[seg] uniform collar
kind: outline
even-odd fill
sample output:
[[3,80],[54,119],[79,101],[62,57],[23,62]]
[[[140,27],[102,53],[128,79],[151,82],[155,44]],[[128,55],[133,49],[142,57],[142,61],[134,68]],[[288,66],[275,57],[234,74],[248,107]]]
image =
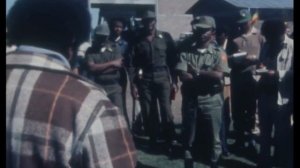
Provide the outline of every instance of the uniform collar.
[[111,39],[111,41],[112,41],[119,44],[123,44],[124,42],[124,38],[123,40],[122,36],[120,36],[115,39]]
[[286,35],[285,34],[283,43],[286,47],[287,46],[289,37]]
[[197,48],[197,51],[202,54],[207,53],[208,53],[212,54],[213,52],[213,47],[214,49],[213,44],[209,44],[207,48],[201,49]]
[[253,26],[251,27],[249,32],[242,35],[244,37],[251,36],[249,35],[254,35],[258,33],[258,30]]
[[163,35],[161,31],[156,30],[155,33],[155,37],[157,38],[161,38],[162,40],[163,36]]

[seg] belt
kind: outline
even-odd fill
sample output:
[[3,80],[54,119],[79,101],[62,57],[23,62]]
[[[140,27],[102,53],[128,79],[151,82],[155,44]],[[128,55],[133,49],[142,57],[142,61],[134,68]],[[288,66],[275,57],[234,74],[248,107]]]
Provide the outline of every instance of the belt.
[[165,66],[157,66],[153,67],[145,68],[142,70],[145,72],[158,72],[167,70],[167,67]]
[[99,80],[95,79],[95,81],[97,84],[104,85],[118,85],[119,84],[118,80]]

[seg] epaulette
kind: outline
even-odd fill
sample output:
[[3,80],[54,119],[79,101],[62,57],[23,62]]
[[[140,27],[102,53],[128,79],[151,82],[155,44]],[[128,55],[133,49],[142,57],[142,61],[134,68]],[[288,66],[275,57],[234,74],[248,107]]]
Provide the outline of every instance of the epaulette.
[[213,44],[209,44],[211,45],[209,46],[212,51],[215,52],[221,52],[221,48],[217,45]]
[[165,37],[165,32],[157,30],[156,34],[157,36],[157,37],[161,38],[161,39]]

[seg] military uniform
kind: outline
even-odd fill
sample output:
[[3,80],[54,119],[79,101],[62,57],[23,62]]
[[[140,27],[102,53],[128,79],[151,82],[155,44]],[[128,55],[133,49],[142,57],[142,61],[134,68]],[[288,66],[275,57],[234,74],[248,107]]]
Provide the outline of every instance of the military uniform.
[[[232,70],[231,75],[232,109],[233,126],[236,134],[237,145],[241,144],[243,147],[243,142],[246,141],[244,133],[247,132],[251,134],[253,129],[255,128],[255,117],[256,109],[257,91],[256,87],[257,83],[254,76],[256,65],[252,63],[248,63],[246,59],[240,60],[242,61],[237,61],[233,58],[230,62]],[[264,41],[263,36],[260,35],[254,27],[251,27],[250,33],[241,35],[233,40],[233,44],[234,44],[236,48],[235,52],[240,52],[245,51],[249,55],[255,55],[258,60],[260,50],[262,45]],[[238,23],[243,23],[249,21],[251,17],[250,13],[243,10],[242,9],[240,13],[242,18]]]
[[171,101],[170,97],[171,89],[171,83],[170,72],[172,73],[174,67],[176,63],[176,57],[174,41],[172,39],[169,33],[156,30],[153,40],[151,42],[145,38],[147,35],[142,33],[138,39],[134,46],[134,54],[132,58],[132,64],[135,70],[135,74],[138,74],[138,70],[142,70],[143,74],[141,78],[136,77],[134,81],[133,81],[137,87],[139,92],[141,108],[144,122],[144,127],[146,132],[150,137],[151,142],[155,142],[158,135],[157,135],[159,128],[157,111],[158,112],[157,102],[158,100],[161,122],[162,126],[165,137],[169,143],[174,137],[175,131],[173,121],[173,117],[171,109]]
[[[104,88],[107,94],[107,96],[120,110],[123,114],[122,88],[120,84],[120,71],[119,69],[115,69],[115,70],[108,72],[103,73],[99,72],[90,72],[93,77],[94,81],[95,82],[100,85]],[[107,40],[107,41],[103,42],[100,47],[96,47],[93,45],[89,48],[87,49],[85,58],[87,63],[101,64],[122,58],[121,51],[120,53],[120,48],[114,43]],[[97,27],[95,32],[97,35],[108,36],[109,34],[109,30],[107,24],[103,23]]]
[[[117,70],[110,72],[101,74],[97,73],[93,74],[94,78],[94,81],[98,84],[100,84],[104,88],[108,95],[107,95],[114,104],[119,107],[121,111],[123,110],[122,91],[122,89],[119,82],[120,80],[120,74],[119,70]],[[86,61],[96,63],[94,64],[109,62],[117,59],[122,58],[122,57],[118,48],[116,45],[110,42],[106,42],[100,49],[92,48],[92,47],[87,50],[86,55]]]
[[[193,44],[181,51],[180,55],[180,59],[176,67],[176,69],[182,72],[193,74],[193,80],[183,81],[181,88],[182,96],[182,108],[184,116],[183,121],[184,149],[190,151],[195,142],[196,134],[200,129],[205,131],[212,142],[209,148],[210,148],[212,152],[209,158],[212,165],[216,164],[221,153],[221,145],[219,136],[222,119],[223,97],[222,93],[223,87],[223,80],[216,81],[203,78],[197,74],[201,71],[214,71],[217,67],[220,71],[224,72],[228,70],[227,64],[225,64],[221,57],[221,52],[220,48],[211,43],[210,43],[207,48],[201,49],[197,48],[197,46]],[[215,29],[215,24],[213,18],[205,16],[200,17],[199,27],[204,28],[209,28],[208,25]]]
[[[196,132],[197,128],[197,122],[204,121],[208,124],[207,127],[211,126],[210,131],[212,132],[213,150],[213,155],[210,159],[214,162],[216,162],[221,152],[221,147],[219,135],[221,125],[222,105],[223,107],[222,86],[217,84],[214,85],[208,82],[198,83],[193,81],[191,82],[183,82],[181,89],[182,93],[182,109],[185,117],[183,123],[184,126],[185,148],[191,148],[194,142]],[[209,71],[218,66],[224,67],[224,71],[226,66],[227,65],[223,65],[220,55],[220,49],[212,45],[210,45],[205,51],[199,52],[196,47],[191,47],[189,51],[181,52],[180,57],[180,61],[177,65],[175,69],[187,72],[191,71],[188,66],[192,66],[195,71],[200,70],[204,70]]]

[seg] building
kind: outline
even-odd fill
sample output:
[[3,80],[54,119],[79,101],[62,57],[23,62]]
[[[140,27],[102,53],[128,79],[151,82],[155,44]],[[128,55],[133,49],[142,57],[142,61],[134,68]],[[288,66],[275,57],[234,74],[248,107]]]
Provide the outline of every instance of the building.
[[[192,14],[186,14],[186,11],[192,7],[198,0],[90,0],[91,6],[93,8],[99,8],[100,10],[99,14],[99,18],[101,18],[109,19],[113,17],[124,17],[129,23],[131,18],[140,18],[141,14],[146,10],[152,10],[156,12],[157,16],[157,26],[159,30],[168,31],[172,35],[174,39],[178,39],[181,33],[187,32],[191,30],[190,23],[193,17]],[[101,20],[99,19],[99,23]]]

